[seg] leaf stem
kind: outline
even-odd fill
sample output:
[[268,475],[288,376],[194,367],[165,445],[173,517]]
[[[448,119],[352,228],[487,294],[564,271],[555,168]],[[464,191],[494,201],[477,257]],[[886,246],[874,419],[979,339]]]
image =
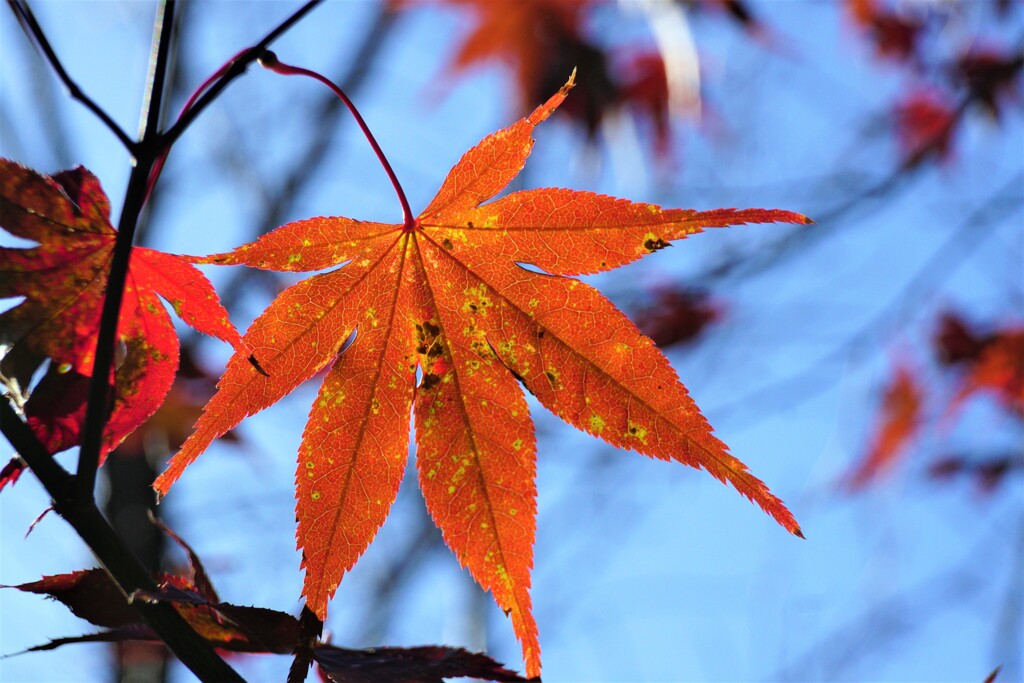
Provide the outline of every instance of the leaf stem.
[[345,93],[329,79],[316,72],[300,67],[293,66],[280,62],[275,54],[270,51],[266,51],[258,58],[261,65],[271,71],[284,75],[298,75],[310,77],[322,83],[332,90],[338,98],[342,100],[353,116],[375,153],[388,176],[396,192],[402,208],[404,225],[406,232],[415,229],[416,222],[405,193],[393,169],[359,111]]
[[49,42],[25,0],[8,0],[8,4],[25,32],[38,46],[72,98],[78,100],[104,123],[107,127],[130,152],[134,153],[136,144],[114,120],[93,100],[82,91],[75,81],[71,79]]

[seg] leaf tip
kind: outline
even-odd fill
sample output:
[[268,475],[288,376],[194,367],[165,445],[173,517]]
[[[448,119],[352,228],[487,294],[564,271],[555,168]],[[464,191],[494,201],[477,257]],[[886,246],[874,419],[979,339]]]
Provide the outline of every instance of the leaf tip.
[[806,540],[806,536],[803,533],[801,528],[798,526],[791,530],[792,534],[802,539]]

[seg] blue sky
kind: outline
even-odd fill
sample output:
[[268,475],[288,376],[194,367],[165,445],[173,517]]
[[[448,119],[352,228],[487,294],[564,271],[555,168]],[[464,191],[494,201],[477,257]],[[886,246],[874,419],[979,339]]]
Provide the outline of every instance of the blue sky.
[[[713,282],[727,314],[696,346],[667,353],[721,439],[790,505],[808,538],[801,542],[705,473],[616,451],[531,404],[538,430],[540,495],[533,592],[547,681],[803,680],[980,681],[1000,662],[1007,666],[1000,680],[1022,681],[1021,576],[1024,569],[1024,492],[1019,475],[987,498],[962,482],[939,486],[925,477],[930,460],[949,449],[1020,444],[1022,425],[980,400],[949,430],[928,429],[891,478],[857,497],[839,493],[835,485],[865,448],[884,384],[897,358],[909,357],[928,373],[927,348],[937,312],[952,307],[980,321],[1020,320],[1024,311],[1024,123],[1017,106],[1000,123],[970,112],[947,163],[929,165],[886,194],[806,229],[817,236],[774,266]],[[581,133],[563,119],[543,124],[522,187],[563,186],[681,207],[760,206],[824,215],[900,163],[888,119],[894,98],[915,80],[875,59],[834,3],[776,0],[754,3],[775,35],[774,44],[756,43],[721,17],[689,16],[705,79],[705,127],[676,122],[671,166],[654,164],[642,132],[632,139],[627,121],[587,149]],[[291,508],[294,454],[315,386],[308,385],[243,426],[248,451],[216,443],[186,474],[163,505],[173,527],[197,547],[225,600],[298,612],[301,581]],[[261,196],[295,155],[311,125],[302,99],[320,94],[316,83],[252,70],[207,111],[172,152],[149,245],[186,254],[227,250],[256,233]],[[450,167],[470,145],[516,118],[507,71],[483,67],[457,79],[439,77],[467,18],[433,5],[402,17],[389,35],[355,99],[403,183],[415,212],[426,205]],[[374,642],[362,642],[375,611],[371,590],[420,529],[423,505],[410,469],[395,509],[374,544],[343,582],[326,625],[336,643],[353,646],[447,643],[481,649],[521,671],[520,654],[509,624],[442,547],[429,552],[400,591],[396,612]],[[67,138],[54,139],[52,121],[35,90],[46,72],[7,11],[0,16],[0,153],[47,173],[81,162],[99,176],[117,211],[130,167],[115,139],[86,110],[53,91]],[[75,79],[128,131],[136,130],[152,14],[149,3],[38,3],[38,17]],[[303,185],[286,221],[319,214],[396,222],[401,217],[392,189],[356,128],[345,121],[323,164]],[[48,501],[29,475],[0,496],[0,584],[14,584],[91,565],[89,553],[59,518],[47,517],[26,540],[23,532]],[[699,235],[592,282],[628,309],[652,282],[688,282],[736,253],[755,263],[790,226],[752,226]],[[185,74],[195,85],[290,11],[290,4],[223,2],[196,6]],[[328,3],[274,46],[282,60],[331,74],[343,70],[378,6],[363,1]],[[0,589],[0,654],[91,629],[54,603]],[[2,681],[105,681],[103,647],[84,645],[0,660]],[[943,20],[950,45],[977,34],[1006,47],[1021,33],[1020,11],[1000,29],[969,3]],[[650,39],[642,15],[609,5],[592,18],[592,34],[606,42]],[[283,679],[287,657],[255,657],[232,661],[251,680]],[[241,329],[269,302],[268,291],[256,286],[230,313]],[[230,349],[212,341],[202,346],[208,366],[219,371]],[[215,285],[227,282],[227,272],[210,269]],[[939,376],[930,391],[953,391]]]

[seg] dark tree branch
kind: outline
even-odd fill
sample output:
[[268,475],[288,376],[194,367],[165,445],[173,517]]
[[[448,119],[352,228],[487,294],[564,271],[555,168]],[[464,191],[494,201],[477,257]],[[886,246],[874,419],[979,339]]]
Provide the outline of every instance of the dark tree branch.
[[130,152],[134,153],[136,144],[112,118],[93,100],[84,93],[76,82],[72,80],[60,61],[34,16],[26,0],[8,0],[9,5],[26,34],[34,41],[43,53],[50,65],[68,90],[71,97],[79,101],[103,122],[108,128]]
[[116,334],[134,236],[145,197],[145,190],[150,170],[162,147],[158,126],[170,45],[170,33],[173,23],[174,0],[164,0],[158,4],[154,27],[152,61],[149,80],[143,102],[140,118],[141,135],[136,147],[136,159],[129,180],[119,222],[101,317],[78,464],[76,487],[79,501],[92,500],[103,441],[103,433],[108,416],[109,384],[108,379],[114,356]]

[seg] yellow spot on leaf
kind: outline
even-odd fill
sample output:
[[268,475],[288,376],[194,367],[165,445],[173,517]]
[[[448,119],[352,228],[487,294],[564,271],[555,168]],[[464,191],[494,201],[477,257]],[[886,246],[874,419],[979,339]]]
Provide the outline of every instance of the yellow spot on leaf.
[[592,430],[599,433],[603,430],[606,424],[604,419],[596,415],[594,415],[589,418],[589,424]]
[[628,438],[632,437],[637,439],[644,443],[646,442],[646,437],[649,429],[629,420],[627,429],[627,433],[622,436]]

